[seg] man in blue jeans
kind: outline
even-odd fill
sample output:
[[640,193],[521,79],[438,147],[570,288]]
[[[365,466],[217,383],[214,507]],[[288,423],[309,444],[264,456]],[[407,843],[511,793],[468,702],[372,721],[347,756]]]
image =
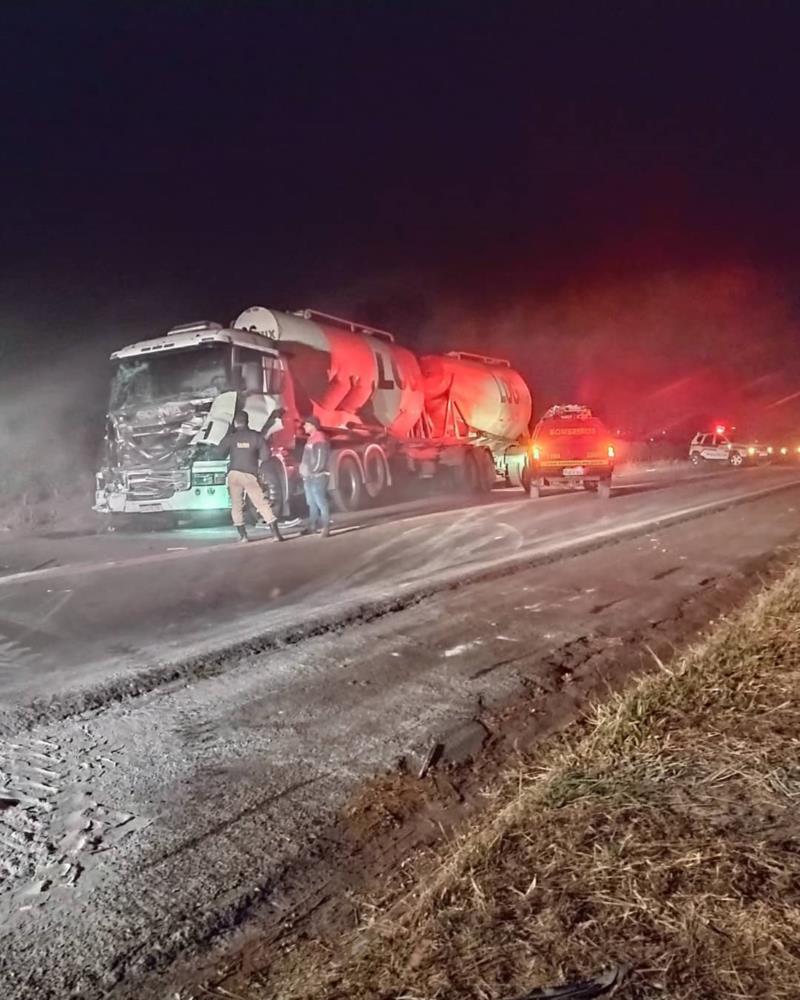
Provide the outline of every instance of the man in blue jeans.
[[300,465],[300,474],[303,480],[304,490],[309,512],[308,533],[314,533],[321,528],[322,537],[327,537],[330,532],[330,512],[328,495],[330,447],[329,441],[321,428],[319,420],[313,415],[304,420],[304,429],[308,436],[303,452]]

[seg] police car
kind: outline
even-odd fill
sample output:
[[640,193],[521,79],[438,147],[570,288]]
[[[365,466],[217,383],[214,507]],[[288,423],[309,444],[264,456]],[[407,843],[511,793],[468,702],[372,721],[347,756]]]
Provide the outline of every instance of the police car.
[[706,461],[715,462],[724,462],[736,468],[748,464],[760,464],[770,460],[773,452],[772,447],[757,443],[745,443],[733,440],[727,436],[724,427],[716,427],[713,433],[697,433],[690,444],[689,458],[696,467]]

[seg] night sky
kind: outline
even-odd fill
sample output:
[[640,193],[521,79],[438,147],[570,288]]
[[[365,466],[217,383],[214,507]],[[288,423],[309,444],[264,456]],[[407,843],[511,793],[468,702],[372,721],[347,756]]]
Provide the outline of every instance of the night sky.
[[652,421],[669,422],[711,400],[734,417],[796,419],[783,397],[800,388],[798,303],[800,20],[793,4],[757,3],[330,3],[72,2],[4,4],[0,10],[0,179],[3,195],[0,283],[0,360],[9,371],[22,359],[32,372],[45,354],[90,351],[99,358],[118,345],[199,317],[228,321],[248,304],[322,308],[391,327],[414,349],[461,347],[504,353],[531,379],[538,400],[580,393],[623,422],[642,416],[641,394],[654,397]]

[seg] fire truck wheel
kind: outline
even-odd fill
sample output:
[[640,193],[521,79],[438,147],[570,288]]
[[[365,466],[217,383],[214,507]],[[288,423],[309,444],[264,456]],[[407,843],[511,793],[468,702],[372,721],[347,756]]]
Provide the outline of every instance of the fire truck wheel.
[[333,504],[336,510],[343,512],[355,511],[361,509],[364,487],[360,471],[357,461],[353,456],[345,455],[338,464],[335,475],[335,483],[332,495]]
[[542,484],[540,480],[531,478],[528,489],[528,496],[532,499],[539,499],[542,495]]

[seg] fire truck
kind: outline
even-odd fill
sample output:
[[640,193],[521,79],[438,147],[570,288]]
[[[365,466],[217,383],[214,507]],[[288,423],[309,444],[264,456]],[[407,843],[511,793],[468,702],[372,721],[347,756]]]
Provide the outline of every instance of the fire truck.
[[555,405],[543,415],[534,429],[530,446],[531,457],[529,481],[529,497],[539,498],[546,486],[581,487],[606,499],[611,496],[611,483],[615,460],[615,448],[607,429],[588,407],[578,404]]
[[[238,408],[247,412],[251,429],[266,432],[272,455],[261,474],[274,509],[290,517],[294,500],[301,492],[298,465],[303,442],[300,432],[303,417],[314,413],[331,439],[330,491],[335,509],[347,512],[390,499],[409,480],[430,480],[437,490],[481,494],[502,483],[526,487],[528,474],[527,436],[532,410],[531,394],[523,378],[504,360],[461,352],[419,357],[397,343],[391,333],[315,311],[281,312],[258,306],[245,309],[229,327],[205,321],[172,328],[165,336],[129,345],[111,354],[113,371],[102,465],[96,476],[95,511],[115,515],[167,514],[175,520],[229,507],[225,460],[215,453]],[[278,419],[269,419],[276,409],[284,412]]]

